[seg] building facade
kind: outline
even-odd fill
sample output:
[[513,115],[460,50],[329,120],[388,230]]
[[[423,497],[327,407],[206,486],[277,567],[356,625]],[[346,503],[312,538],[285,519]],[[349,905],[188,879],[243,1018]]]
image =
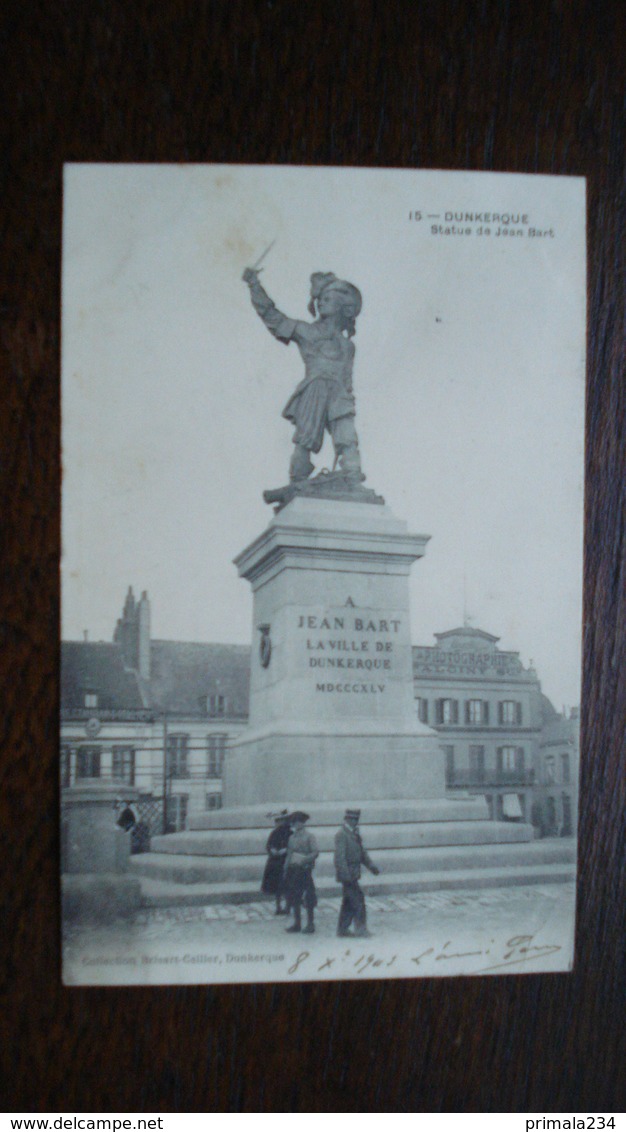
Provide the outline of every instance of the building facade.
[[580,727],[580,713],[575,707],[568,715],[563,714],[547,723],[542,732],[540,743],[537,777],[533,794],[533,823],[542,836],[570,836],[576,833],[578,818],[578,794]]
[[[125,807],[125,788],[132,788],[137,825],[135,848],[147,846],[151,834],[186,829],[190,815],[221,807],[222,770],[230,745],[248,723],[250,649],[246,646],[151,640],[150,605],[145,591],[137,602],[130,588],[111,642],[63,641],[61,695],[61,784],[63,789],[89,777],[119,783],[119,809]],[[538,836],[568,836],[576,831],[578,768],[578,716],[561,717],[542,693],[536,670],[522,666],[518,653],[499,650],[497,636],[466,626],[436,635],[436,645],[413,647],[413,668],[416,711],[420,720],[439,732],[446,765],[446,786],[450,794],[485,795],[492,819],[533,822]]]
[[147,840],[151,834],[176,831],[186,828],[190,814],[221,807],[222,770],[228,744],[247,724],[250,650],[243,646],[152,640],[150,634],[150,607],[146,592],[137,602],[130,588],[112,642],[62,642],[61,705],[61,788],[72,786],[87,778],[119,783],[119,809],[124,809],[126,788],[132,788],[132,807]]
[[[548,804],[543,802],[545,772],[544,736],[558,732],[562,719],[542,692],[539,679],[533,667],[524,668],[518,653],[498,649],[498,638],[477,628],[464,626],[435,635],[436,645],[415,647],[413,651],[414,682],[417,716],[440,732],[446,764],[446,785],[450,793],[482,794],[486,798],[492,819],[532,822],[540,835],[557,828],[558,822],[549,824],[541,817]],[[573,753],[568,787],[573,800],[578,769]]]

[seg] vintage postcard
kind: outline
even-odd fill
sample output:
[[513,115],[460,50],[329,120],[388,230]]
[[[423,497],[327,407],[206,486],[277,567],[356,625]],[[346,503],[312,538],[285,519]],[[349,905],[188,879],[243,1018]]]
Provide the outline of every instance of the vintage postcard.
[[581,178],[387,169],[76,164],[65,169],[63,267],[63,621],[60,741],[64,979],[67,984],[162,984],[355,979],[568,971],[573,966],[579,759],[585,343],[585,183]]

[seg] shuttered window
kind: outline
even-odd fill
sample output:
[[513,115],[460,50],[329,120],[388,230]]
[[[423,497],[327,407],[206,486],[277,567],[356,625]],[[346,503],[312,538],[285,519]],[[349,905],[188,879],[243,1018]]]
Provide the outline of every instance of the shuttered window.
[[112,764],[113,778],[130,786],[134,786],[135,780],[135,751],[132,747],[114,747],[113,750]]
[[458,701],[447,698],[436,700],[436,719],[438,723],[445,724],[453,724],[458,723],[458,707],[459,709]]
[[498,770],[503,771],[523,771],[525,764],[525,752],[523,747],[504,746],[497,749]]
[[485,750],[484,746],[477,746],[471,745],[469,749],[469,758],[470,770],[472,778],[477,781],[481,781],[484,779],[485,767]]
[[489,702],[476,699],[472,699],[465,702],[465,721],[467,724],[480,725],[485,725],[489,723]]
[[221,694],[212,694],[207,697],[207,711],[210,716],[222,716],[227,714],[227,700],[225,696]]
[[169,734],[167,740],[167,762],[168,772],[171,777],[188,777],[189,773],[188,758],[188,744],[189,736],[186,734]]
[[416,706],[417,716],[420,721],[424,723],[428,723],[428,712],[429,704],[427,699],[420,697],[416,697]]
[[207,737],[208,759],[208,778],[220,778],[222,774],[224,757],[225,753],[227,736],[220,733],[218,734],[211,734]]
[[498,721],[500,725],[520,726],[522,723],[522,705],[520,702],[511,700],[499,701],[498,708]]
[[84,746],[78,749],[77,756],[76,774],[77,778],[100,778],[101,753],[101,747]]

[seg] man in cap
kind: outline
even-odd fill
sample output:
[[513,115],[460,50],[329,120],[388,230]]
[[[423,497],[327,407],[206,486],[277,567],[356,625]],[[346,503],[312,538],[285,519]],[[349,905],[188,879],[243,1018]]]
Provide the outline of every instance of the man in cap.
[[[362,864],[376,876],[380,870],[374,865],[363,845],[358,828],[361,812],[357,809],[346,809],[343,825],[336,835],[334,861],[337,881],[342,884],[343,898],[338,921],[337,935],[341,937],[349,936],[370,937],[366,922],[365,898],[359,883]],[[354,921],[354,933],[350,932],[350,926]]]
[[[290,814],[288,821],[293,831],[288,841],[285,865],[285,875],[284,890],[293,911],[294,921],[287,931],[291,933],[303,931],[307,934],[315,933],[314,915],[317,899],[312,873],[319,851],[315,837],[305,828],[310,816],[300,810]],[[307,913],[307,924],[303,930],[301,924],[301,908],[303,902]]]
[[316,272],[311,277],[309,311],[316,319],[311,323],[288,318],[278,310],[258,280],[258,271],[248,267],[242,277],[249,287],[253,306],[271,333],[284,344],[297,343],[305,365],[305,375],[285,406],[283,416],[296,426],[293,437],[294,449],[290,465],[291,482],[307,479],[315,469],[309,456],[320,451],[326,430],[330,433],[341,472],[357,483],[363,481],[357,435],[354,423],[355,405],[352,383],[352,374],[355,351],[352,339],[355,333],[355,321],[362,307],[361,294],[355,286],[331,273]]

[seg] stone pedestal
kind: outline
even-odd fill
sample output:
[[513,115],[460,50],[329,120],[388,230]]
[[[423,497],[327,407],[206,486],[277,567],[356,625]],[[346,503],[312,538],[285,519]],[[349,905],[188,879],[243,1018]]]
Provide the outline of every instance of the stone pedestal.
[[305,805],[316,802],[444,797],[445,789],[443,758],[436,733],[417,720],[414,703],[408,577],[412,564],[424,554],[428,536],[411,534],[386,506],[297,497],[274,517],[265,532],[235,559],[240,575],[251,583],[254,598],[249,727],[230,749],[224,776],[224,805],[228,807],[268,801]]
[[[119,784],[103,783],[97,780],[88,780],[63,791],[62,804],[63,851],[62,872],[72,874],[106,874],[126,872],[130,851],[130,835],[117,826],[115,804],[120,792]],[[138,796],[137,791],[124,785],[124,799],[132,800]]]
[[333,856],[334,837],[348,805],[361,809],[363,838],[381,870],[381,876],[364,880],[365,887],[384,892],[556,881],[570,875],[572,866],[560,846],[557,853],[534,845],[531,825],[490,822],[485,798],[446,797],[444,763],[438,735],[417,720],[414,702],[408,583],[409,568],[424,554],[428,535],[412,535],[386,506],[297,496],[276,514],[265,531],[235,559],[241,576],[250,581],[254,597],[250,724],[229,750],[224,766],[222,809],[191,817],[189,831],[153,838],[151,852],[131,858],[131,871],[141,878],[144,902],[158,904],[257,900],[271,823],[266,812],[281,807],[306,809],[321,850],[314,875],[321,894],[337,895]]
[[[61,820],[62,834],[62,889],[63,917],[66,924],[79,919],[95,919],[107,922],[116,917],[132,916],[141,903],[141,889],[137,878],[128,875],[130,852],[130,834],[117,826],[115,804],[120,792],[120,785],[88,780],[63,791]],[[139,795],[137,791],[124,785],[124,798],[131,801]]]

